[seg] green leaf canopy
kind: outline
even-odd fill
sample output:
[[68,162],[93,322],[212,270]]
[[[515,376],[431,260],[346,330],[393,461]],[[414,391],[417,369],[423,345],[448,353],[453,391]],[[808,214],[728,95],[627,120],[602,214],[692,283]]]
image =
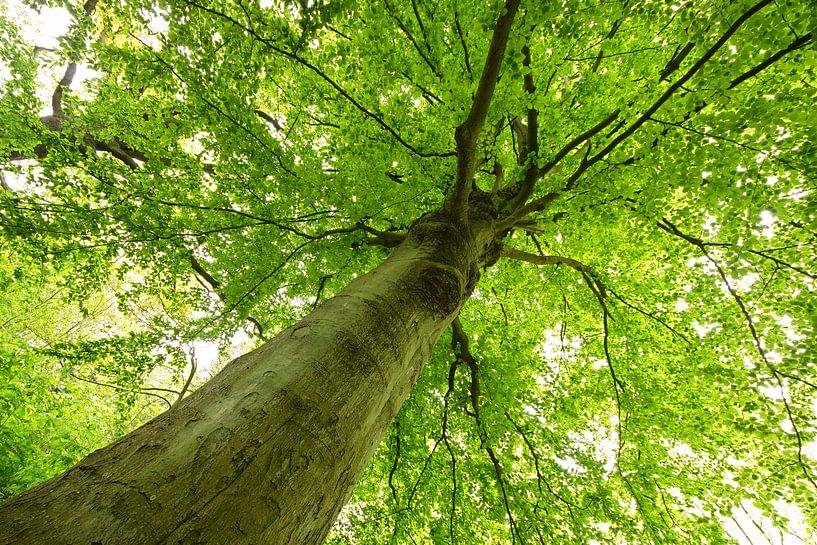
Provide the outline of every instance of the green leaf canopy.
[[[502,259],[486,270],[450,333],[437,348],[329,538],[329,543],[727,543],[740,536],[753,517],[810,542],[817,524],[817,333],[817,209],[815,205],[817,64],[814,36],[817,13],[810,1],[657,2],[648,0],[555,2],[527,0],[518,6],[479,137],[471,191],[517,195],[507,211]],[[384,258],[417,218],[438,208],[458,192],[458,133],[485,91],[480,82],[502,11],[520,2],[349,1],[71,1],[35,2],[65,10],[73,24],[55,48],[39,49],[10,4],[0,22],[0,154],[4,177],[0,201],[1,287],[9,303],[3,313],[50,282],[66,310],[113,289],[121,323],[52,344],[0,336],[0,407],[38,402],[20,395],[20,385],[44,390],[34,370],[50,360],[69,382],[70,370],[86,364],[132,393],[161,363],[184,364],[151,350],[205,341],[229,344],[239,331],[258,343],[286,327]],[[11,445],[31,419],[5,421],[0,419],[0,442]],[[0,478],[19,469],[20,460],[1,457]],[[37,470],[42,478],[79,455],[72,450],[61,463]],[[23,277],[46,278],[22,288]]]

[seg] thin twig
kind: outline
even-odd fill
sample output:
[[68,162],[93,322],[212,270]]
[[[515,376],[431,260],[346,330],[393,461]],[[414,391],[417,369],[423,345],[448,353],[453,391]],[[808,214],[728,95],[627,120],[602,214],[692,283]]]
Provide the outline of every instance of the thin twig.
[[[103,387],[105,387],[120,391],[124,391],[157,398],[167,404],[168,409],[172,408],[171,402],[163,396],[143,388],[133,389],[114,384],[107,383],[84,377],[71,373],[68,375],[77,380]],[[162,390],[177,393],[171,390],[160,389]]]

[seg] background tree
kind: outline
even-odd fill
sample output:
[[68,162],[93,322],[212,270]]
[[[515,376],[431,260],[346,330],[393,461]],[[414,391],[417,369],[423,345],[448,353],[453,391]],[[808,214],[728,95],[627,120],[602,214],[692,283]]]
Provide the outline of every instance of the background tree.
[[[14,279],[59,269],[58,283],[77,301],[115,285],[123,312],[138,302],[149,303],[143,327],[119,326],[49,347],[32,341],[10,355],[3,376],[16,376],[47,356],[69,369],[73,358],[102,362],[112,351],[124,355],[109,373],[131,392],[166,358],[148,348],[230,338],[244,330],[260,342],[292,327],[261,350],[240,360],[178,407],[64,475],[0,507],[6,540],[61,529],[25,526],[41,504],[76,504],[74,482],[111,501],[104,514],[120,542],[203,540],[320,542],[439,334],[446,330],[369,464],[328,542],[715,543],[728,541],[723,522],[751,504],[783,530],[798,516],[809,529],[816,523],[814,301],[816,224],[814,200],[815,11],[809,2],[506,2],[206,2],[88,2],[64,4],[76,22],[54,51],[33,50],[10,19],[2,19],[0,52],[10,68],[3,77],[0,144],[8,180],[0,197],[6,266]],[[247,368],[263,374],[275,354],[289,362],[299,329],[316,335],[301,342],[306,355],[328,343],[329,386],[356,393],[327,420],[315,416],[300,434],[317,443],[346,425],[356,458],[328,499],[321,485],[308,486],[311,467],[338,472],[347,454],[262,457],[234,446],[231,423],[257,399],[237,398],[231,382]],[[285,480],[307,474],[288,506],[266,496],[267,481],[219,495],[266,460]],[[154,484],[169,454],[150,469],[145,460],[166,429],[179,431],[169,451],[190,453],[176,484]],[[311,413],[293,397],[287,413],[274,404],[242,449],[293,414]],[[40,75],[48,66],[63,66],[44,110],[37,97]],[[380,371],[395,388],[380,412],[356,402],[382,398],[372,377]],[[162,515],[150,518],[155,537],[128,533],[147,526],[140,515],[158,509],[184,529],[164,534]],[[320,304],[384,258],[398,247],[375,273],[361,277],[337,298]],[[86,63],[99,76],[75,85],[75,73]],[[83,511],[65,509],[62,524],[76,528]],[[200,435],[182,428],[197,419],[214,426]],[[372,315],[344,304],[367,295]],[[347,337],[343,319],[368,327]],[[355,382],[336,370],[355,366]],[[390,361],[411,361],[398,374]]]

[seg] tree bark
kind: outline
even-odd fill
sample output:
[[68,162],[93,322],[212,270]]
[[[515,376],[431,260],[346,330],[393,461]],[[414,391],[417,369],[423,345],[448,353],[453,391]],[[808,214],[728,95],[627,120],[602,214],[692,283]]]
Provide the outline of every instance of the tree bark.
[[490,228],[454,224],[438,214],[424,217],[413,226],[407,238],[381,265],[358,279],[292,327],[259,348],[231,362],[218,375],[178,405],[113,444],[95,452],[68,471],[0,505],[0,543],[50,544],[173,544],[264,543],[310,545],[322,543],[386,429],[415,382],[432,349],[473,288],[493,237]]

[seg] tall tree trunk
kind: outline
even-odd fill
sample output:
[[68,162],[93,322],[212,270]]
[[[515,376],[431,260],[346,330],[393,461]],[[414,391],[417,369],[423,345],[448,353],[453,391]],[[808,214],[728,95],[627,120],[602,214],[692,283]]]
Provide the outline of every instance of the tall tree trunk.
[[454,225],[439,214],[426,216],[415,224],[406,240],[385,261],[270,342],[230,363],[213,379],[177,406],[109,446],[93,453],[70,470],[0,506],[0,543],[49,544],[124,544],[265,543],[306,545],[321,544],[387,427],[414,384],[433,347],[472,290],[492,236],[487,226],[475,233],[473,226]]

